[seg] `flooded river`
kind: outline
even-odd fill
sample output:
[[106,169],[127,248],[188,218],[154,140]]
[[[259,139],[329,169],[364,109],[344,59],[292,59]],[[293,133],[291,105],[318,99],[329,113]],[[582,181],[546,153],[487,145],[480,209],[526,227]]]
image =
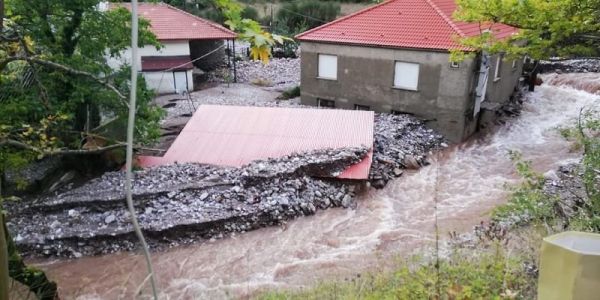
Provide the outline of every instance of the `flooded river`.
[[[581,107],[588,106],[600,101],[598,75],[565,74],[545,76],[547,83],[526,97],[522,115],[513,119],[484,138],[448,150],[433,160],[431,165],[393,181],[383,190],[372,190],[359,198],[357,209],[332,209],[289,222],[285,227],[266,228],[213,241],[152,254],[160,290],[165,299],[216,299],[245,297],[261,289],[295,287],[312,284],[326,278],[343,279],[388,264],[389,260],[398,255],[409,255],[434,239],[434,203],[438,202],[438,215],[442,233],[454,230],[467,231],[485,217],[493,207],[506,201],[505,184],[516,182],[513,166],[507,155],[508,150],[521,151],[525,159],[532,160],[537,171],[544,172],[557,168],[560,164],[577,160],[578,155],[555,129],[560,126],[572,124]],[[60,286],[64,299],[131,299],[146,276],[144,264],[139,254],[126,253],[70,260],[49,260],[38,263]]]

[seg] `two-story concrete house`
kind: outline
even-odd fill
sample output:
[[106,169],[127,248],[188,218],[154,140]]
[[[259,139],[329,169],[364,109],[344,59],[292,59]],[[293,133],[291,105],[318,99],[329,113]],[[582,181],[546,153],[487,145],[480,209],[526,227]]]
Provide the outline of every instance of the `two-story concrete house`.
[[[361,109],[392,113],[409,113],[429,121],[429,125],[443,133],[452,141],[460,142],[476,131],[482,105],[492,107],[506,102],[516,89],[522,70],[522,60],[508,61],[501,56],[478,55],[458,63],[450,63],[450,49],[471,50],[457,43],[458,38],[479,35],[483,29],[480,25],[454,21],[452,15],[456,8],[455,0],[390,0],[336,20],[298,35],[297,39],[301,42],[301,104],[350,109]],[[500,24],[492,26],[491,31],[498,38],[505,38],[517,32],[515,28]]]
[[[156,3],[138,3],[138,15],[150,22],[150,29],[163,46],[159,49],[153,46],[146,46],[139,49],[138,68],[142,73],[149,88],[160,94],[190,91],[194,89],[193,71],[195,67],[202,69],[210,69],[215,62],[222,63],[225,50],[225,40],[235,40],[236,34],[220,25],[196,16],[162,2]],[[120,57],[109,59],[109,63],[116,68],[125,63],[130,64],[130,51],[125,51]],[[113,3],[100,9],[113,9],[119,7],[131,8],[130,3]]]

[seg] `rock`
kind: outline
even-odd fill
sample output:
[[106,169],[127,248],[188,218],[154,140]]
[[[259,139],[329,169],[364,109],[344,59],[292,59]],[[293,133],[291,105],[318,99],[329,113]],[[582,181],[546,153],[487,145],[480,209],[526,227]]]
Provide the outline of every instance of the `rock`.
[[74,209],[70,209],[68,212],[68,216],[74,218],[79,217],[80,215],[79,211],[78,211]]
[[398,168],[394,168],[393,173],[394,171],[394,175],[397,177],[400,177],[403,173],[403,171],[402,170]]
[[50,224],[50,228],[54,228],[53,229],[60,227],[62,225],[61,222],[57,221],[59,220],[55,220]]
[[421,166],[414,156],[410,155],[408,155],[404,157],[403,161],[403,165],[408,169],[414,169],[412,170],[420,169]]
[[551,180],[555,182],[561,181],[557,174],[556,171],[552,170],[550,170],[543,174],[543,177],[546,179]]
[[201,200],[206,200],[204,199],[208,198],[209,194],[206,192],[205,192],[201,194],[199,198]]
[[345,195],[343,198],[341,203],[344,208],[349,208],[353,204],[352,199],[353,198],[348,195]]
[[116,219],[116,218],[114,214],[111,214],[107,216],[104,221],[107,224],[109,224],[117,220]]

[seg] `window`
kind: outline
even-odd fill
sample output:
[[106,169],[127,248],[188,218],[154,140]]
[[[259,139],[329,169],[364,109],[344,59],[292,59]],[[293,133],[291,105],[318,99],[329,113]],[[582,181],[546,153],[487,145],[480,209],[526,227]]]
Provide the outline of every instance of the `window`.
[[402,62],[396,62],[395,64],[394,87],[402,89],[413,90],[417,91],[418,87],[419,69],[419,64]]
[[513,60],[512,63],[512,69],[516,69],[517,67],[517,60]]
[[501,79],[502,66],[503,56],[503,55],[499,55],[496,62],[495,72],[494,81],[497,81]]
[[460,66],[461,65],[457,62],[451,62],[450,67],[453,68],[459,68]]
[[337,56],[333,55],[329,55],[319,54],[318,57],[318,78],[337,80]]
[[317,106],[320,107],[331,108],[335,108],[335,101],[331,100],[322,99],[318,98],[317,101]]
[[357,104],[354,105],[355,110],[359,110],[368,111],[370,110],[370,106],[361,105]]

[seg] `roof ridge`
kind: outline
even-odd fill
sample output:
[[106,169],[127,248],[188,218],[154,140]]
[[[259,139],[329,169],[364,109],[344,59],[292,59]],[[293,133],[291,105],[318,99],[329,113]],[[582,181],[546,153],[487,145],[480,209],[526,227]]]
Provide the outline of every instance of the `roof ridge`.
[[340,18],[324,24],[304,32],[299,34],[294,37],[298,39],[302,37],[303,36],[326,27],[328,27],[335,24],[347,19],[374,9],[388,4],[398,0],[388,0],[383,2],[363,9]]
[[453,20],[449,17],[431,0],[423,0],[427,3],[433,8],[440,17],[442,17],[449,26],[462,37],[466,37],[466,34],[455,24]]
[[[221,25],[206,19],[200,17],[190,13],[186,11],[173,6],[167,3],[161,1],[156,4],[160,5],[164,5],[171,9],[181,12],[194,18],[201,22],[202,22],[212,27],[225,32],[228,33],[235,35],[237,38],[237,34],[229,29]],[[147,3],[145,4],[149,4],[151,3]]]

